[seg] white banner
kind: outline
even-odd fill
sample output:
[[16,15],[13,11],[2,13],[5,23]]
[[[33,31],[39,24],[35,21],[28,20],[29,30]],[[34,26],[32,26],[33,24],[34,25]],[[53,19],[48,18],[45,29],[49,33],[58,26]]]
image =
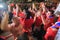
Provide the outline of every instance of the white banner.
[[54,13],[56,15],[60,15],[60,2],[58,6],[57,7],[57,8]]

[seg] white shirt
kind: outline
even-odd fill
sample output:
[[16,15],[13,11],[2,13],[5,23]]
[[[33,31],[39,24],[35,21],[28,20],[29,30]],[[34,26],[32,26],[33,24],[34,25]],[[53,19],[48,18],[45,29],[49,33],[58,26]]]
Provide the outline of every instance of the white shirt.
[[59,29],[56,35],[55,40],[60,40],[60,29]]

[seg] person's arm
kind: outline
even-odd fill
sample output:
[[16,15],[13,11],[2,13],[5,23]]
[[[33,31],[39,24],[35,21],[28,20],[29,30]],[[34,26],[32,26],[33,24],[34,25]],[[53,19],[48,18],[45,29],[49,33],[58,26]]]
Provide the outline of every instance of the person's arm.
[[16,6],[16,16],[18,16],[18,12],[20,8],[19,7],[17,3]]
[[46,20],[43,15],[41,15],[42,22],[45,26],[46,23]]
[[43,11],[45,10],[42,11],[42,9],[40,9],[40,13],[41,19],[43,24],[45,25],[49,23],[48,20],[47,21],[45,17],[42,12],[45,12]]
[[42,4],[42,7],[40,9],[40,14],[43,24],[45,25],[51,22],[48,22],[48,19],[47,21],[43,14],[44,13],[46,13],[46,9],[44,4]]
[[41,18],[44,25],[48,25],[50,22],[50,20],[45,18],[44,15],[41,15]]
[[8,23],[9,15],[6,13],[4,13],[4,16],[1,23],[1,30],[5,31],[9,31],[10,29],[10,27],[8,27]]
[[8,5],[8,11],[11,12],[11,7],[12,6]]
[[23,29],[24,31],[23,25],[20,24],[18,28],[19,29],[19,33],[20,35],[24,33]]
[[36,13],[34,17],[34,23],[36,20]]

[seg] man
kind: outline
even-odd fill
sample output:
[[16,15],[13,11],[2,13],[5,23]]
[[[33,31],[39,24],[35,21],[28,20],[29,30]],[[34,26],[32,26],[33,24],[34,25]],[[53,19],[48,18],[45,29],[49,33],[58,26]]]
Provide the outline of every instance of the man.
[[[56,9],[54,14],[59,18],[58,21],[53,26],[51,26],[51,29],[47,30],[45,37],[46,40],[59,40],[60,39],[60,34],[59,34],[60,30],[58,30],[60,28],[60,20],[59,20],[60,19],[60,4],[58,5],[57,9]],[[49,30],[50,30],[50,31]],[[48,31],[49,31],[49,32]],[[58,31],[58,32],[57,32]],[[57,35],[56,35],[57,34]],[[56,37],[55,37],[56,36]]]
[[22,29],[23,30],[22,28],[24,27],[20,24],[18,17],[13,17],[12,23],[10,24],[8,24],[8,21],[9,17],[8,13],[4,13],[4,16],[1,23],[1,30],[6,31],[7,31],[11,32],[14,36],[15,40],[16,40],[16,39],[18,35],[22,35],[23,33]]
[[56,22],[54,25],[48,28],[46,33],[45,36],[45,40],[54,40],[55,37],[60,26],[60,22]]

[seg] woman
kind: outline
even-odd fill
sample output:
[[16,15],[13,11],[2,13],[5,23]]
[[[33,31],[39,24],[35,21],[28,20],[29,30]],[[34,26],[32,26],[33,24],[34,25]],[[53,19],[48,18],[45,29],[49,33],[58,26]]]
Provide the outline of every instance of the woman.
[[50,27],[54,22],[54,15],[53,17],[52,12],[48,11],[45,10],[47,10],[44,4],[41,4],[41,14],[40,12],[42,22],[44,25],[44,30],[46,31],[48,27]]

